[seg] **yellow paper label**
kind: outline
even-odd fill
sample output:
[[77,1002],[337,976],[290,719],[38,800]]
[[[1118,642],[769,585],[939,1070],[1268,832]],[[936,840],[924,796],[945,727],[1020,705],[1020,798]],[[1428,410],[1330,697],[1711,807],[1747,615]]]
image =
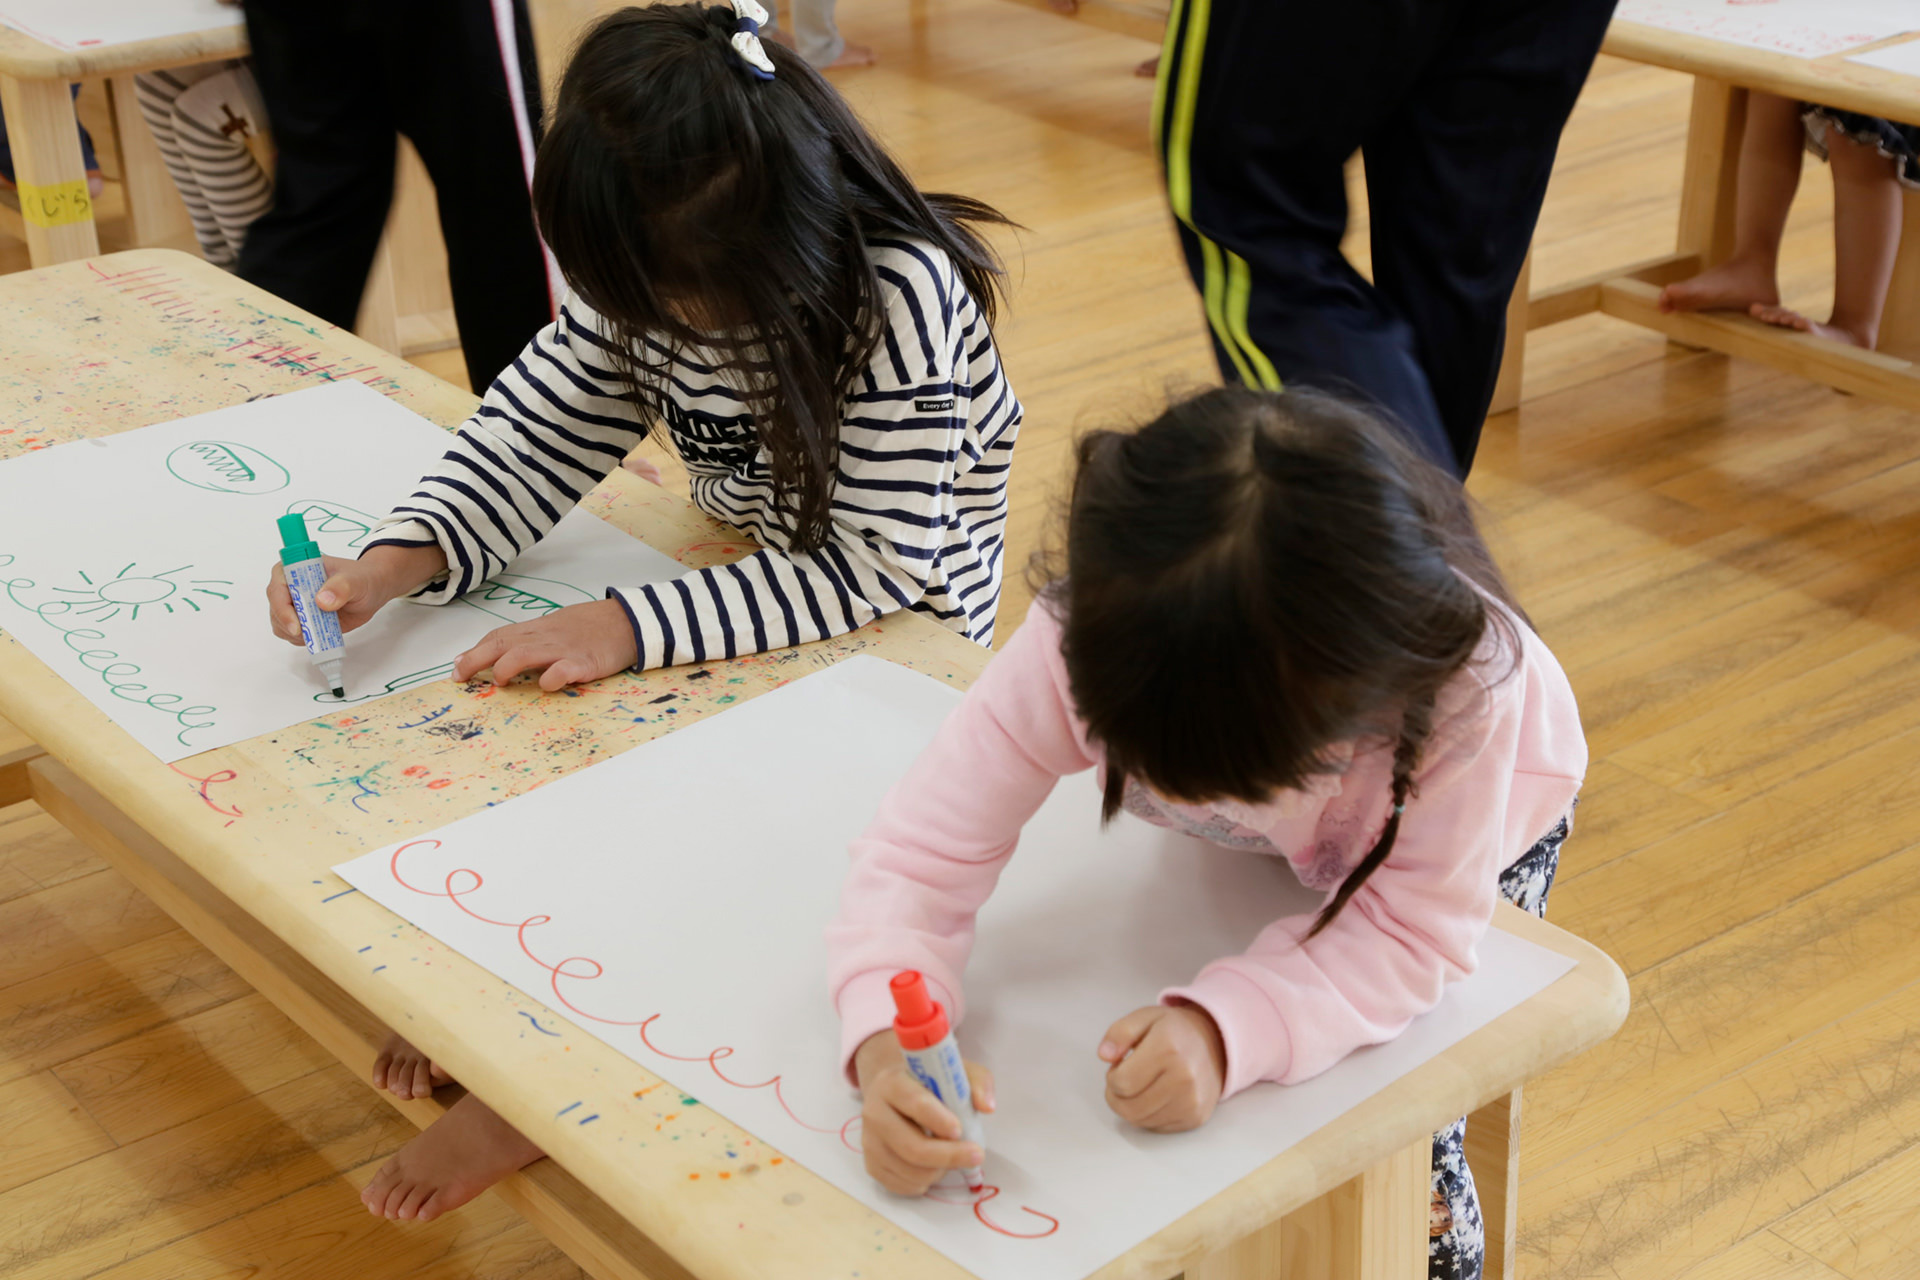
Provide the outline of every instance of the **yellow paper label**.
[[51,228],[86,221],[93,217],[93,209],[86,179],[44,186],[22,183],[17,187],[22,215],[27,222],[45,228]]

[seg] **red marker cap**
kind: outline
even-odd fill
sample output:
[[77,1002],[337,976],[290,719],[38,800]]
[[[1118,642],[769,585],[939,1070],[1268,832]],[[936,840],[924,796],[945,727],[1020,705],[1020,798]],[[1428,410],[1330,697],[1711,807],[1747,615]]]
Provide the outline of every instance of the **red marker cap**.
[[949,1032],[948,1018],[942,1006],[931,998],[923,975],[917,971],[901,971],[889,982],[897,1013],[893,1026],[902,1049],[915,1051],[927,1048],[943,1040]]

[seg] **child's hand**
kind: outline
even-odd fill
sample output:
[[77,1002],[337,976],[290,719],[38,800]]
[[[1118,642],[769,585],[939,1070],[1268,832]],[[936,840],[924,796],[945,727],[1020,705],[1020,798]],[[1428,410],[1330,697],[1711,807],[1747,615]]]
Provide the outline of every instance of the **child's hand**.
[[1105,1095],[1110,1108],[1125,1121],[1154,1132],[1180,1132],[1204,1125],[1218,1103],[1224,1086],[1226,1060],[1222,1037],[1211,1016],[1197,1006],[1155,1006],[1137,1010],[1113,1024],[1105,1034],[1098,1056],[1110,1064]]
[[[907,1071],[903,1055],[892,1033],[882,1032],[871,1037],[857,1050],[854,1066],[863,1091],[862,1144],[867,1172],[894,1194],[919,1197],[950,1170],[978,1167],[985,1155],[977,1145],[961,1140],[961,1122]],[[975,1109],[983,1114],[993,1111],[993,1079],[988,1069],[971,1062],[966,1064]]]
[[[437,547],[376,546],[357,561],[328,556],[321,558],[329,576],[315,596],[315,602],[321,610],[337,613],[343,634],[366,624],[387,602],[418,589],[446,569],[445,554]],[[305,643],[285,579],[283,565],[275,561],[266,591],[272,628],[277,636],[298,646]]]
[[455,661],[454,678],[464,682],[491,666],[495,685],[506,685],[523,671],[542,670],[538,685],[545,691],[556,691],[572,683],[586,682],[613,675],[634,665],[639,655],[626,610],[617,600],[604,600],[567,606],[536,621],[497,628]]

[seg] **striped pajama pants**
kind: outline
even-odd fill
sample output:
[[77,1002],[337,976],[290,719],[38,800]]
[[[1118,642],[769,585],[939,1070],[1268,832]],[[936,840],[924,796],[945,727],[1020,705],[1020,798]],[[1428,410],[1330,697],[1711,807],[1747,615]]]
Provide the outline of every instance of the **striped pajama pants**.
[[208,262],[232,271],[249,228],[272,205],[272,180],[249,140],[258,145],[266,139],[266,118],[250,72],[243,60],[170,69],[140,74],[136,81],[137,101],[190,216],[195,235]]

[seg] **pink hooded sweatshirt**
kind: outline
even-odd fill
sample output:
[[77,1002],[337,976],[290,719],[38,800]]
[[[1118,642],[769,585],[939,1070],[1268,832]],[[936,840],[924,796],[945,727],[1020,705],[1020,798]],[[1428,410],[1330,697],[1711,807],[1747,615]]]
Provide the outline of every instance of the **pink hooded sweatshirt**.
[[[1500,874],[1567,815],[1585,773],[1587,750],[1570,684],[1542,640],[1496,602],[1520,641],[1517,655],[1492,625],[1473,660],[1445,687],[1393,850],[1323,933],[1303,944],[1312,916],[1284,917],[1263,930],[1246,953],[1214,960],[1187,985],[1160,993],[1160,1002],[1197,1004],[1218,1024],[1227,1054],[1225,1097],[1260,1081],[1293,1083],[1317,1075],[1358,1047],[1389,1040],[1440,1000],[1445,984],[1474,972],[1477,943],[1491,923]],[[972,944],[975,916],[1014,850],[1021,830],[1061,777],[1104,765],[1071,701],[1058,621],[1042,601],[972,688],[852,847],[853,863],[828,940],[830,985],[843,1025],[843,1065],[867,1038],[892,1024],[888,979],[902,969],[920,969],[958,1023],[965,1009],[960,980]],[[1126,807],[1144,818],[1224,845],[1285,857],[1305,885],[1332,893],[1378,839],[1391,807],[1391,743],[1335,750],[1345,767],[1259,806],[1229,801],[1180,806],[1130,783]]]

